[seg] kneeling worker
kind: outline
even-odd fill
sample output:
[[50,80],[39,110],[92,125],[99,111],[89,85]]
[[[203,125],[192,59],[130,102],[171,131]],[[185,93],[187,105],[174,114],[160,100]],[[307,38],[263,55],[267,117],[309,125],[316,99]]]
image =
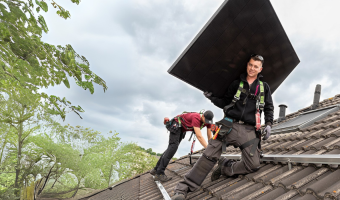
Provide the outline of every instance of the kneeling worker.
[[166,151],[162,155],[156,165],[156,166],[150,173],[155,176],[154,180],[163,182],[171,180],[164,173],[165,169],[176,152],[181,141],[185,136],[185,131],[194,131],[198,140],[205,149],[207,147],[207,143],[201,134],[201,130],[203,127],[207,127],[207,134],[208,140],[212,138],[211,129],[211,124],[213,124],[213,120],[212,120],[214,116],[212,111],[208,110],[202,114],[198,113],[186,113],[179,115],[175,117],[167,123],[166,127],[170,132],[168,149],[167,147]]
[[[247,67],[247,74],[242,74],[239,79],[232,82],[223,98],[214,97],[211,93],[206,92],[203,94],[217,106],[223,109],[225,116],[222,120],[216,123],[220,128],[219,132],[215,134],[213,139],[210,139],[208,146],[203,153],[192,169],[184,176],[184,180],[178,183],[172,200],[184,200],[188,192],[193,192],[200,186],[217,161],[219,160],[217,169],[213,171],[211,178],[212,181],[219,179],[221,175],[232,176],[238,174],[246,174],[257,171],[260,165],[260,150],[258,147],[261,136],[261,128],[260,116],[263,110],[265,117],[265,122],[266,126],[264,132],[263,141],[269,138],[273,121],[273,104],[270,89],[267,83],[260,81],[262,68],[264,60],[262,56],[258,55],[251,55]],[[223,157],[220,158],[222,151],[225,151],[227,145],[232,145],[240,148],[242,159],[239,161],[230,160]]]

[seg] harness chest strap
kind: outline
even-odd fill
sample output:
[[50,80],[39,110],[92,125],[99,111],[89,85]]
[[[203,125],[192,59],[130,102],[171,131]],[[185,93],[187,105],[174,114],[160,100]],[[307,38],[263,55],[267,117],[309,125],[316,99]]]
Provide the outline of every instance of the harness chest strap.
[[[234,106],[236,103],[240,98],[241,93],[245,93],[247,96],[251,93],[249,91],[243,88],[244,86],[244,82],[242,81],[240,81],[239,87],[232,101],[229,105],[225,106],[224,109],[225,111]],[[259,83],[260,89],[260,93],[256,96],[257,104],[259,105],[259,109],[262,110],[263,110],[265,104],[264,99],[264,85],[262,81],[259,81],[260,85]]]

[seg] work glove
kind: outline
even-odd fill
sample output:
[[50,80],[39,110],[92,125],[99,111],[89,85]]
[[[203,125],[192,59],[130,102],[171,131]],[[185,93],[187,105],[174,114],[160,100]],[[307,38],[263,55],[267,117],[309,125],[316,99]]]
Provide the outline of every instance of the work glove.
[[212,95],[212,92],[209,92],[207,91],[203,93],[206,98],[211,99]]
[[271,133],[271,126],[269,125],[267,125],[263,131],[262,134],[263,138],[261,139],[266,140],[270,137]]

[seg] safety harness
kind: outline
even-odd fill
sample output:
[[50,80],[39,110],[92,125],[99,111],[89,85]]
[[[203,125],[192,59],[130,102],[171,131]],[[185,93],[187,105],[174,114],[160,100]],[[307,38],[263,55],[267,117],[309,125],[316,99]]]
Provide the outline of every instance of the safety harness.
[[247,90],[243,88],[244,84],[243,81],[240,81],[239,87],[235,95],[234,94],[234,98],[230,104],[224,107],[224,109],[225,111],[234,106],[236,103],[240,98],[241,93],[245,93],[247,96],[243,102],[243,104],[247,104],[246,103],[247,98],[252,99],[256,99],[257,101],[256,105],[257,107],[255,108],[262,110],[264,109],[265,102],[264,101],[264,86],[262,81],[258,81],[260,82],[259,87],[260,85],[260,94],[258,95],[256,95],[258,91],[258,85],[255,94],[252,94]]
[[[192,131],[191,135],[188,141],[191,141],[192,137],[193,139],[193,140],[190,151],[190,155],[193,154],[194,150],[195,143],[196,139],[196,137],[193,127],[188,127],[185,125],[186,130],[191,131]],[[176,117],[178,119],[179,127],[182,127],[182,120],[184,123],[184,120],[180,115]],[[197,113],[195,112],[188,112],[184,111],[181,115],[189,113]],[[202,110],[198,113],[202,116],[205,110]],[[200,130],[204,127],[204,123],[203,122],[200,128]],[[183,139],[184,137],[186,135],[183,135]]]
[[[233,107],[240,98],[241,93],[243,93],[247,95],[248,96],[244,99],[243,104],[246,104],[248,98],[251,99],[255,99],[256,101],[256,112],[255,114],[256,124],[255,128],[257,133],[259,131],[261,126],[260,111],[261,110],[263,111],[265,103],[264,100],[264,86],[262,81],[259,81],[260,84],[257,86],[255,94],[250,93],[250,90],[247,90],[243,88],[244,84],[243,81],[240,81],[239,87],[235,95],[234,94],[234,98],[230,104],[224,107],[225,114],[229,108]],[[261,134],[256,133],[257,137],[241,145],[240,148],[242,150],[252,145],[251,151],[250,152],[250,156],[252,157],[256,151],[256,147],[258,147],[260,143]],[[226,152],[227,143],[224,136],[224,138],[222,141],[222,152]],[[225,116],[223,120],[231,120],[231,119]],[[213,139],[217,139],[218,130],[215,135]],[[258,91],[258,87],[260,87],[260,92],[257,96]],[[227,132],[227,134],[229,133],[231,129]],[[223,126],[220,126],[220,130],[221,128]]]

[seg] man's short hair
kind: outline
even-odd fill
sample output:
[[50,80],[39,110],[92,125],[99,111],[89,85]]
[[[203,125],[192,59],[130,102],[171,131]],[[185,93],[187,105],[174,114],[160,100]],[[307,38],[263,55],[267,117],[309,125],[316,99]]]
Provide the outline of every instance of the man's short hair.
[[260,61],[262,64],[263,65],[264,64],[264,60],[263,56],[256,54],[252,54],[250,59],[252,59],[256,61]]

